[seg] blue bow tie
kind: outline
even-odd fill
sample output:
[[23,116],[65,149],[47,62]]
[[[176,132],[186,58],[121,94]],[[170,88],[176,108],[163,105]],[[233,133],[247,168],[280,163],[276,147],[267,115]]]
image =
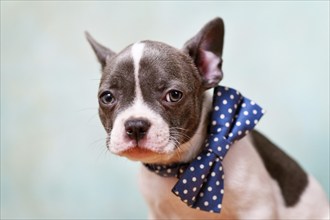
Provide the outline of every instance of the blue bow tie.
[[145,164],[148,169],[162,176],[174,176],[180,178],[171,191],[190,207],[211,212],[220,212],[224,191],[224,172],[222,164],[223,159],[233,143],[245,136],[248,132],[254,128],[264,113],[262,108],[252,101],[244,97],[237,91],[227,87],[219,86],[214,89],[213,102],[213,108],[211,117],[209,134],[202,151],[192,162],[183,164],[158,165],[152,164]]

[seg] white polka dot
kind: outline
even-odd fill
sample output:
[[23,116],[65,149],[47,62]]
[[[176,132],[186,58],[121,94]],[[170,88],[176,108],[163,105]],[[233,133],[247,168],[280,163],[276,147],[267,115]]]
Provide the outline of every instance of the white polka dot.
[[230,107],[228,110],[229,113],[232,113],[232,109]]
[[222,205],[220,204],[218,204],[218,208],[221,209]]
[[212,191],[212,187],[210,186],[206,189],[208,189],[208,191]]
[[219,106],[215,106],[214,109],[216,111],[220,110],[219,109]]
[[226,145],[225,149],[226,147],[227,151],[229,149],[229,145]]
[[215,124],[216,126],[216,121],[215,120],[213,121],[212,122],[213,127]]
[[205,201],[204,204],[204,206],[208,206],[209,205],[208,201]]
[[174,194],[179,195],[179,192],[177,191],[174,192],[176,193]]
[[184,179],[182,180],[183,184],[186,184],[188,182],[186,181],[188,180]]
[[211,154],[210,152],[209,152],[205,155],[209,157]]
[[195,170],[194,167],[190,167],[190,171],[194,171]]
[[196,198],[194,197],[196,196],[192,197],[192,201],[195,201]]
[[224,124],[226,125],[224,126],[229,127],[230,125],[230,123],[228,122]]
[[219,168],[219,171],[223,171],[221,170],[223,169],[221,165]]
[[201,179],[204,179],[205,177],[205,175],[203,173],[201,176]]
[[257,114],[257,110],[253,110],[253,114],[256,115]]
[[265,112],[265,110],[263,108],[261,112],[262,112],[263,115]]
[[245,123],[248,125],[250,124],[250,121],[248,120],[247,119]]
[[241,135],[242,133],[242,131],[238,131],[238,135]]
[[236,105],[235,103],[234,108],[237,109],[237,104]]
[[250,102],[251,105],[255,105],[255,102],[253,101]]
[[167,173],[171,173],[172,171],[172,169],[167,169]]
[[225,117],[224,113],[223,115],[222,113],[220,116],[221,119],[224,119]]
[[216,162],[219,162],[220,159],[218,158],[216,158]]
[[219,145],[217,149],[219,151],[221,151],[222,149]]
[[218,199],[217,198],[217,196],[215,195],[211,198],[214,200]]
[[224,175],[222,175],[222,179],[224,179]]
[[217,174],[214,172],[212,172],[211,175],[213,177]]
[[225,87],[225,91],[228,91],[229,89],[229,87]]
[[198,179],[196,177],[192,177],[192,181],[194,182]]
[[221,130],[221,128],[218,128],[217,130],[218,134]]
[[254,124],[257,124],[258,122],[258,120],[254,120]]
[[204,167],[204,165],[202,164],[200,164],[200,169],[203,169]]
[[224,190],[222,188],[220,192],[222,194],[224,194]]
[[243,102],[242,107],[245,108],[246,106],[245,102],[244,104]]
[[248,111],[244,111],[243,115],[244,114],[246,116],[249,114]]
[[229,133],[229,135],[227,136],[232,137],[233,135],[233,133]]
[[217,96],[221,97],[220,96],[223,94],[221,92],[217,92]]
[[198,195],[201,197],[205,196],[204,195],[204,193],[202,192]]
[[241,124],[241,122],[237,121],[236,124],[236,126],[240,126]]
[[216,181],[216,185],[219,186],[220,184],[220,182],[218,181]]
[[182,192],[185,194],[189,193],[188,192],[188,190],[186,189]]
[[199,156],[198,155],[197,160],[201,160],[201,156]]
[[194,193],[197,189],[197,187],[193,187],[193,191]]
[[228,103],[226,99],[224,99],[222,103],[225,105]]
[[234,95],[230,95],[230,99],[234,99]]
[[211,160],[209,163],[210,168],[213,164],[213,162]]
[[247,131],[245,131],[246,136],[249,132],[248,129]]
[[215,143],[216,142],[219,140],[216,136],[214,139]]

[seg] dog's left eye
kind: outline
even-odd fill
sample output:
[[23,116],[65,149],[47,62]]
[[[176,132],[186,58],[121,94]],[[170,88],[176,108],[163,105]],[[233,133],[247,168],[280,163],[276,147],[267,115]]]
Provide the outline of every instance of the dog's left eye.
[[181,100],[183,94],[181,94],[183,93],[177,90],[172,90],[170,91],[166,94],[165,99],[168,102],[177,102]]

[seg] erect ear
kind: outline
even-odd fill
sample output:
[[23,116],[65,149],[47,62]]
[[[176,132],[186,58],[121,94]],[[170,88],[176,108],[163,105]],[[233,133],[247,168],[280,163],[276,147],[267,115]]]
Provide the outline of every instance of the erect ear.
[[109,49],[100,44],[86,31],[85,34],[88,41],[92,47],[96,55],[98,60],[100,63],[102,67],[102,69],[104,68],[106,64],[106,60],[110,58],[115,55],[115,53]]
[[209,22],[192,38],[186,42],[182,50],[192,58],[200,73],[203,79],[203,85],[205,89],[208,89],[214,87],[219,83],[223,76],[222,69],[221,70],[222,64],[223,40],[224,38],[224,24],[222,19],[217,17]]

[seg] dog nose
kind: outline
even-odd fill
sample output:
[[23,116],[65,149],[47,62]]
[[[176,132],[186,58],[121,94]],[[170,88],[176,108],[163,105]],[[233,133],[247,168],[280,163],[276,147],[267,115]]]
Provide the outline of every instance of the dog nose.
[[149,121],[145,119],[133,119],[126,121],[125,124],[124,124],[127,136],[131,139],[133,139],[137,141],[141,140],[146,134],[151,125]]

